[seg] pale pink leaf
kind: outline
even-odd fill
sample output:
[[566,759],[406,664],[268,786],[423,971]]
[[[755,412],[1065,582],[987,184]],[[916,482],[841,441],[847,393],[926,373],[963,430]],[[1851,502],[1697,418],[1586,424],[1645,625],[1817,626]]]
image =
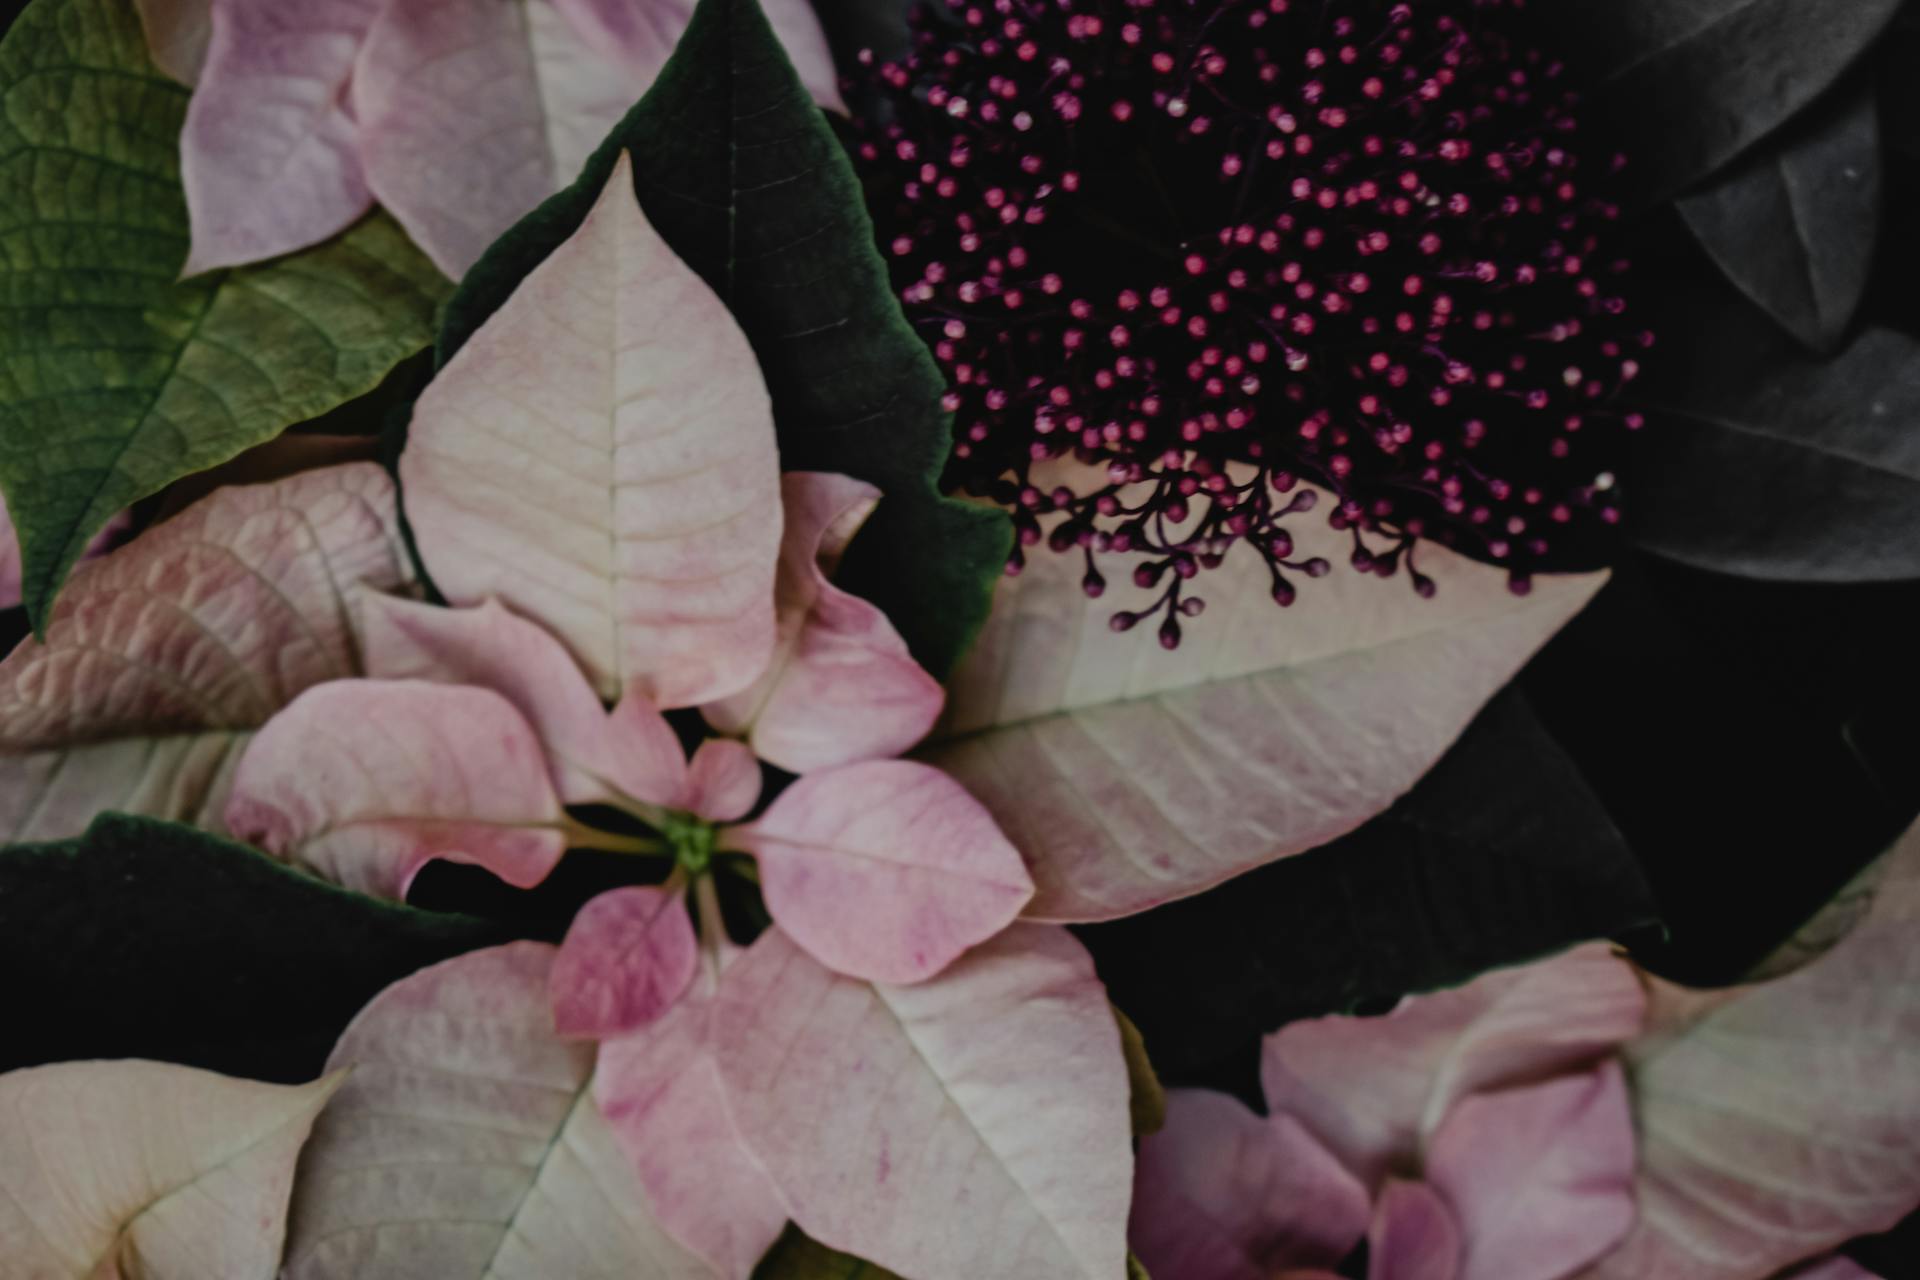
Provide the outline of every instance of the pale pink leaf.
[[422,679],[485,687],[506,696],[534,728],[545,748],[562,801],[569,804],[607,803],[625,795],[652,804],[678,806],[687,783],[685,754],[673,730],[644,700],[631,699],[611,718],[564,646],[546,631],[490,599],[473,608],[448,609],[390,597],[372,597],[365,602],[366,674],[378,679]]
[[701,708],[708,722],[723,733],[746,737],[760,757],[791,772],[804,773],[862,760],[896,757],[927,735],[938,715],[945,696],[939,684],[914,660],[900,636],[880,609],[833,586],[826,575],[879,497],[879,490],[847,476],[789,471],[781,479],[786,522],[777,583],[778,638],[773,660],[758,682],[743,692]]
[[346,680],[318,686],[294,701],[254,737],[235,773],[225,821],[233,834],[357,891],[400,900],[420,867],[436,858],[479,865],[519,888],[542,881],[564,852],[563,811],[551,787],[539,741],[510,702],[487,689],[412,681]]
[[752,810],[762,791],[762,774],[758,760],[744,744],[725,739],[707,739],[697,748],[688,771],[687,788],[682,807],[711,822],[722,823],[736,821]]
[[581,40],[551,5],[541,0],[407,0],[387,5],[371,28],[354,71],[350,99],[360,127],[360,153],[371,190],[443,272],[458,280],[493,241],[547,196],[577,177],[587,155],[640,96],[649,82]]
[[938,973],[968,948],[997,934],[1014,920],[1033,889],[1019,855],[980,806],[957,783],[929,766],[907,761],[870,761],[805,776],[787,787],[755,823],[722,832],[723,846],[755,855],[768,911],[792,939],[830,969],[849,976],[899,984],[918,982]]
[[637,687],[657,706],[669,709],[721,698],[753,683],[770,657],[775,636],[773,588],[780,533],[777,459],[768,397],[751,349],[721,302],[650,228],[633,195],[630,160],[623,154],[593,210],[575,234],[544,260],[464,346],[419,399],[400,469],[419,550],[440,587],[457,604],[495,596],[566,643],[606,701]]
[[84,831],[99,813],[109,810],[189,823],[217,834],[225,834],[224,811],[234,769],[252,735],[245,733],[212,732],[148,738],[128,738],[0,756],[0,842],[45,841],[70,837]]
[[1446,1205],[1427,1184],[1393,1179],[1384,1186],[1369,1233],[1369,1280],[1455,1280],[1459,1268],[1460,1231]]
[[358,154],[355,124],[345,105],[346,90],[356,56],[381,6],[380,0],[210,0],[210,40],[181,136],[181,172],[191,224],[191,247],[185,275],[277,256],[324,241],[359,219],[373,204]]
[[1463,1237],[1459,1280],[1559,1280],[1599,1257],[1621,1239],[1633,1223],[1634,1124],[1619,1060],[1610,1058],[1592,1070],[1539,1083],[1470,1096],[1456,1103],[1433,1138],[1426,1160],[1426,1178],[1450,1205]]
[[699,946],[683,896],[650,886],[630,886],[604,892],[590,900],[575,914],[552,967],[551,993],[556,1031],[565,1036],[604,1038],[629,1032],[659,1018],[688,990],[699,964]]
[[1264,1040],[1261,1077],[1270,1113],[1293,1115],[1372,1187],[1393,1167],[1418,1167],[1428,1141],[1458,1100],[1473,1092],[1530,1083],[1592,1065],[1639,1032],[1645,1012],[1644,990],[1632,968],[1605,944],[1588,944],[1536,963],[1493,971],[1457,989],[1408,998],[1387,1015],[1371,1017],[1332,1016],[1290,1024]]
[[1794,1270],[1781,1280],[1881,1280],[1876,1274],[1867,1270],[1845,1255],[1837,1254]]
[[659,1020],[631,1034],[608,1040],[601,1045],[594,1087],[595,1100],[646,1193],[656,1218],[682,1245],[708,1261],[726,1280],[747,1280],[787,1223],[788,1210],[764,1170],[743,1144],[728,1110],[707,1037],[713,987],[703,979]]
[[714,1272],[674,1244],[655,1220],[591,1098],[592,1047],[555,1037],[546,996],[553,948],[525,942],[465,955],[418,972],[386,989],[355,1018],[334,1050],[329,1067],[350,1072],[347,1083],[323,1115],[301,1163],[283,1276],[288,1280],[710,1280]]
[[1853,1237],[1887,1229],[1920,1204],[1920,1021],[1913,998],[1920,980],[1920,830],[1915,828],[1884,859],[1885,869],[1865,919],[1830,950],[1783,977],[1703,1000],[1662,995],[1655,1003],[1692,1021],[1654,1027],[1627,1055],[1639,1141],[1638,1220],[1625,1242],[1583,1275],[1590,1280],[1759,1280],[1797,1262],[1824,1254]]
[[223,489],[74,573],[51,614],[45,644],[26,640],[0,667],[0,829],[47,839],[75,835],[106,807],[195,822],[220,810],[220,790],[237,736],[258,727],[305,688],[360,672],[357,613],[364,594],[401,587],[410,577],[397,529],[392,483],[376,464],[353,464],[300,474],[271,484]]
[[162,71],[183,84],[191,85],[196,82],[206,54],[211,32],[211,0],[135,0],[153,61]]
[[934,980],[909,986],[880,986],[840,976],[818,964],[776,928],[768,929],[722,978],[714,1019],[715,1058],[740,1132],[780,1189],[796,1222],[815,1240],[920,1280],[976,1280],[983,1276],[1114,1279],[1125,1274],[1125,1232],[1132,1177],[1127,1076],[1116,1023],[1087,953],[1065,930],[1018,925],[967,954]]
[[[618,59],[641,89],[649,86],[667,60],[691,17],[694,0],[553,0],[554,7],[562,13],[586,44]],[[804,86],[821,106],[845,112],[828,44],[810,0],[766,0],[762,7]]]
[[1131,1244],[1150,1275],[1193,1280],[1268,1280],[1277,1272],[1337,1266],[1366,1234],[1372,1205],[1365,1187],[1291,1117],[1259,1118],[1231,1096],[1202,1090],[1169,1089],[1165,1126],[1140,1140],[1130,1231]]
[[206,1280],[210,1277],[271,1276],[280,1256],[296,1159],[317,1115],[341,1082],[337,1075],[299,1086],[272,1085],[165,1063],[131,1060],[64,1063],[18,1070],[0,1077],[0,1273],[25,1280]]
[[[1099,600],[1084,595],[1080,555],[1035,554],[1018,577],[1002,581],[982,637],[951,681],[944,741],[925,756],[968,785],[1027,857],[1038,887],[1029,918],[1069,921],[1116,918],[1204,890],[1251,868],[1322,845],[1385,809],[1432,765],[1492,695],[1599,589],[1605,575],[1536,578],[1530,596],[1514,597],[1504,572],[1423,542],[1418,564],[1439,586],[1435,599],[1421,599],[1405,580],[1342,571],[1308,584],[1297,607],[1283,612],[1272,601],[1265,560],[1243,544],[1191,585],[1210,605],[1172,653],[1138,630],[1116,634],[1108,624],[1116,611],[1143,609],[1158,593],[1135,586],[1123,559],[1105,564],[1110,587]],[[1314,516],[1290,524],[1300,554],[1344,560],[1351,543]],[[1085,489],[1088,476],[1071,471],[1046,479]]]

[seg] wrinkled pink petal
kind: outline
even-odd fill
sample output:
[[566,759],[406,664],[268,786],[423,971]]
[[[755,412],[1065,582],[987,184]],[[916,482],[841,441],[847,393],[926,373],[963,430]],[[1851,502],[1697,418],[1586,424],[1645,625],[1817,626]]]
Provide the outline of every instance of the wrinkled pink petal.
[[1450,1205],[1464,1237],[1459,1280],[1559,1280],[1604,1254],[1624,1236],[1633,1222],[1634,1137],[1624,1076],[1618,1059],[1608,1059],[1595,1069],[1528,1086],[1472,1095],[1455,1104],[1430,1143],[1425,1176]]
[[360,153],[372,191],[444,273],[458,280],[494,240],[543,199],[576,177],[587,155],[646,88],[646,83],[580,40],[549,4],[487,0],[408,0],[388,4],[370,30],[354,72],[351,102],[360,126]]
[[707,1036],[712,994],[697,987],[653,1024],[601,1044],[593,1096],[641,1183],[656,1218],[686,1248],[706,1259],[728,1280],[747,1280],[785,1225],[789,1213],[774,1186],[743,1143],[729,1115]]
[[485,687],[506,696],[534,728],[546,750],[556,786],[566,804],[606,802],[623,793],[651,803],[675,804],[684,786],[685,759],[676,737],[656,712],[639,704],[625,710],[615,726],[565,647],[544,630],[490,599],[471,609],[449,609],[385,596],[368,599],[365,614],[367,675],[379,679],[421,679]]
[[363,215],[373,203],[359,159],[355,126],[344,106],[345,91],[358,51],[381,7],[380,0],[211,0],[211,38],[181,136],[181,172],[191,223],[191,249],[184,275],[279,256],[330,238]]
[[136,0],[153,61],[165,73],[183,84],[195,84],[205,58],[211,33],[211,0]]
[[1295,1023],[1266,1038],[1261,1076],[1271,1114],[1292,1114],[1370,1185],[1376,1185],[1391,1164],[1417,1168],[1423,1147],[1457,1099],[1473,1091],[1529,1083],[1584,1067],[1636,1034],[1642,1023],[1646,994],[1631,968],[1604,944],[1589,944],[1536,963],[1491,972],[1457,989],[1408,999],[1382,1017],[1329,1017]]
[[419,551],[441,589],[457,604],[494,597],[565,642],[604,700],[636,688],[662,710],[699,704],[745,689],[764,669],[774,644],[774,581],[780,534],[777,451],[768,396],[751,348],[723,304],[651,229],[634,198],[630,159],[623,152],[598,202],[578,230],[538,266],[436,377],[417,403],[400,471]]
[[682,896],[649,886],[632,886],[607,891],[586,902],[572,921],[550,973],[556,1031],[565,1036],[602,1038],[627,1033],[659,1018],[684,994],[696,974],[700,949]]
[[746,737],[760,757],[792,772],[805,773],[855,761],[896,757],[924,737],[937,719],[945,696],[939,684],[917,664],[882,610],[833,586],[826,575],[879,498],[879,490],[847,476],[790,471],[781,477],[786,520],[777,585],[778,639],[772,664],[754,685],[739,694],[701,708],[706,718],[719,732]]
[[969,953],[931,982],[884,987],[836,975],[803,952],[777,927],[768,929],[724,975],[713,1016],[714,1055],[739,1132],[783,1194],[795,1221],[813,1239],[918,1280],[978,1280],[982,1277],[1113,1280],[1125,1275],[1125,1227],[1132,1180],[1127,1079],[1116,1022],[1086,950],[1062,929],[1018,925]]
[[722,823],[736,821],[752,810],[758,799],[763,785],[760,765],[750,749],[743,744],[728,739],[708,739],[697,748],[688,771],[687,787],[681,807],[711,822]]
[[1460,1248],[1459,1229],[1446,1205],[1426,1184],[1393,1179],[1385,1183],[1369,1233],[1369,1280],[1456,1280]]
[[[554,0],[554,4],[588,46],[605,51],[625,65],[641,90],[652,83],[690,20],[694,0]],[[807,90],[821,106],[845,112],[839,93],[837,76],[822,28],[809,0],[769,0],[761,6]]]
[[[22,602],[22,564],[19,546],[3,494],[0,494],[0,609],[15,607]],[[125,511],[111,519],[93,539],[83,553],[82,561],[106,554],[131,525],[131,519]]]
[[756,855],[768,911],[794,941],[833,971],[878,982],[913,983],[938,973],[968,948],[995,935],[1012,922],[1033,889],[1018,853],[964,789],[934,768],[908,761],[873,761],[809,775],[790,785],[755,823],[722,833],[726,846]]
[[225,818],[232,833],[362,892],[400,900],[420,867],[435,857],[480,865],[516,887],[530,887],[544,879],[565,850],[561,806],[550,785],[539,740],[509,701],[486,689],[405,681],[344,680],[318,686],[299,697],[255,736],[236,772]]
[[1129,1239],[1149,1275],[1195,1280],[1269,1280],[1276,1271],[1337,1266],[1366,1234],[1371,1208],[1366,1189],[1289,1116],[1261,1119],[1232,1097],[1203,1090],[1169,1089],[1165,1127],[1140,1141]]

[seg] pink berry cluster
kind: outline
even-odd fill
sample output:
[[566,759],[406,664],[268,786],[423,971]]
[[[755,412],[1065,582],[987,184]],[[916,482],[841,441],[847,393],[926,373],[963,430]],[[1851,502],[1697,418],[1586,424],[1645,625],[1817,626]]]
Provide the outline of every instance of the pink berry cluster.
[[[1094,552],[1128,555],[1141,586],[1165,585],[1156,606],[1113,618],[1119,630],[1158,615],[1169,647],[1203,604],[1189,584],[1241,541],[1266,558],[1277,603],[1294,601],[1292,574],[1324,575],[1326,560],[1297,557],[1286,525],[1330,494],[1326,519],[1351,534],[1353,567],[1390,577],[1404,562],[1416,591],[1435,589],[1412,563],[1421,537],[1508,567],[1514,589],[1619,518],[1612,461],[1641,419],[1619,403],[1653,337],[1630,321],[1619,284],[1628,264],[1607,243],[1621,212],[1602,189],[1622,159],[1590,160],[1579,143],[1577,99],[1556,62],[1511,33],[1517,0],[980,0],[915,13],[913,53],[897,63],[862,57],[862,84],[882,105],[855,127],[854,151],[900,298],[949,377],[956,435],[948,483],[1010,507],[1021,537],[1009,573],[1037,543],[1086,556],[1089,595],[1105,589]],[[1050,484],[1043,464],[1070,458],[1091,465],[1078,487]]]

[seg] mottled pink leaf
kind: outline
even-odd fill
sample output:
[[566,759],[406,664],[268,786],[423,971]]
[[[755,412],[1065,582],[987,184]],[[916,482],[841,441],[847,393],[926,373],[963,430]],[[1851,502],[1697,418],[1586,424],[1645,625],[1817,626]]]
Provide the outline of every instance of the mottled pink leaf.
[[768,911],[794,941],[835,972],[879,982],[913,983],[935,975],[968,948],[1002,931],[1017,915],[1033,889],[1018,853],[1003,837],[983,808],[952,780],[926,765],[905,761],[873,761],[807,775],[789,786],[754,824],[722,832],[724,846],[755,854]]
[[1288,1116],[1260,1119],[1234,1098],[1203,1090],[1169,1089],[1165,1126],[1140,1141],[1129,1233],[1131,1245],[1150,1275],[1192,1280],[1268,1280],[1277,1272],[1337,1266],[1366,1234],[1371,1208],[1367,1191],[1324,1147]]
[[552,789],[538,738],[509,701],[486,689],[411,681],[345,680],[319,686],[300,696],[254,737],[237,769],[225,819],[232,833],[360,892],[400,899],[420,867],[436,858],[479,865],[519,888],[542,881],[565,850],[561,806]]
[[211,31],[211,0],[135,0],[154,62],[163,72],[184,84],[195,84],[205,58]]
[[236,746],[304,688],[360,672],[357,615],[363,595],[400,587],[410,578],[396,526],[393,484],[374,464],[353,464],[299,474],[272,484],[220,490],[104,557],[78,566],[53,611],[44,644],[27,640],[0,665],[0,829],[20,839],[74,836],[104,808],[193,821],[218,814]]
[[1628,1070],[1639,1138],[1638,1219],[1624,1244],[1582,1275],[1589,1280],[1761,1280],[1796,1262],[1822,1255],[1855,1236],[1887,1229],[1920,1204],[1920,1020],[1913,993],[1920,988],[1920,829],[1914,829],[1882,863],[1885,869],[1865,919],[1829,951],[1787,975],[1709,1000],[1683,999],[1656,979],[1657,1007],[1691,1020],[1654,1027],[1628,1051]]
[[[585,159],[651,82],[579,38],[555,7],[541,0],[408,0],[387,4],[369,33],[354,72],[350,94],[367,181],[372,191],[442,271],[458,280],[494,240],[543,199],[578,176]],[[629,0],[636,13],[652,0]]]
[[299,1280],[713,1280],[713,1270],[681,1249],[660,1229],[591,1097],[592,1048],[555,1037],[547,997],[552,947],[525,942],[468,954],[425,969],[387,988],[356,1017],[335,1048],[329,1066],[349,1071],[347,1083],[319,1121],[301,1164],[283,1277]]
[[714,1016],[715,1058],[738,1129],[783,1194],[797,1223],[815,1240],[920,1280],[976,1280],[983,1276],[1112,1279],[1125,1275],[1125,1232],[1131,1182],[1127,1076],[1116,1023],[1086,951],[1064,930],[1019,925],[968,953],[934,980],[909,986],[880,986],[837,975],[817,963],[776,928],[768,929],[723,977]]
[[[1144,608],[1159,593],[1135,587],[1125,564],[1107,564],[1108,591],[1098,600],[1084,595],[1080,556],[1035,554],[1019,577],[1002,581],[981,639],[950,683],[945,742],[926,753],[984,802],[1029,861],[1038,888],[1028,918],[1068,921],[1116,918],[1203,890],[1259,865],[1320,846],[1382,811],[1422,775],[1529,656],[1593,595],[1605,577],[1539,578],[1527,598],[1510,593],[1505,572],[1422,543],[1418,564],[1439,586],[1435,599],[1421,599],[1404,580],[1338,572],[1310,584],[1296,609],[1274,607],[1265,560],[1239,545],[1192,586],[1210,604],[1175,652],[1162,651],[1152,635],[1111,631],[1113,613]],[[1320,553],[1338,563],[1351,553],[1350,540],[1315,516],[1291,525],[1301,557]],[[1084,489],[1088,475],[1071,471],[1045,480]]]
[[658,1220],[685,1247],[705,1259],[727,1280],[747,1280],[785,1226],[789,1211],[757,1160],[744,1146],[728,1110],[707,1035],[713,988],[704,978],[657,1022],[602,1044],[593,1094],[619,1145],[637,1175]]
[[677,737],[655,710],[634,698],[611,718],[564,646],[549,633],[490,599],[473,608],[449,609],[388,597],[369,598],[365,612],[367,674],[378,679],[423,679],[485,687],[506,696],[534,728],[546,750],[556,786],[566,804],[604,803],[625,795],[651,804],[679,806],[686,784],[686,757]]
[[1369,1280],[1455,1280],[1459,1266],[1460,1242],[1459,1229],[1446,1205],[1427,1184],[1393,1179],[1385,1183],[1369,1233]]
[[744,744],[725,739],[708,739],[697,748],[688,771],[687,786],[682,807],[711,822],[722,823],[736,821],[752,810],[762,790],[762,773],[757,759]]
[[[650,84],[668,58],[691,17],[694,0],[553,0],[554,5],[571,23],[585,44],[618,59],[641,89]],[[809,0],[765,0],[762,6],[804,86],[820,105],[845,112],[838,90],[838,79],[820,22]]]
[[1463,1238],[1459,1280],[1559,1280],[1602,1255],[1625,1235],[1633,1221],[1634,1139],[1626,1088],[1618,1059],[1609,1059],[1592,1070],[1535,1084],[1470,1096],[1456,1103],[1431,1141],[1425,1176],[1452,1208]]
[[879,497],[879,490],[847,476],[789,472],[781,478],[786,521],[777,582],[778,639],[772,663],[755,684],[739,694],[701,708],[708,722],[721,732],[746,737],[760,758],[800,774],[862,760],[896,757],[925,736],[937,718],[945,696],[939,684],[914,661],[904,642],[880,609],[831,585],[827,575]]
[[587,902],[573,918],[552,969],[550,985],[556,1031],[565,1036],[604,1038],[629,1032],[659,1018],[688,990],[699,964],[699,945],[682,895],[650,886],[630,886],[604,892]]
[[1426,1143],[1457,1102],[1471,1092],[1534,1082],[1591,1065],[1640,1031],[1645,1007],[1644,991],[1633,970],[1604,944],[1589,944],[1537,963],[1493,971],[1460,988],[1405,1000],[1389,1014],[1377,1017],[1335,1016],[1293,1023],[1265,1039],[1261,1075],[1270,1114],[1291,1114],[1373,1187],[1391,1167],[1417,1167]]
[[381,0],[211,0],[210,38],[181,137],[181,171],[191,223],[191,247],[185,275],[282,255],[329,238],[360,218],[373,204],[358,155],[354,122],[345,107],[346,87],[361,45],[381,6]]
[[336,1076],[297,1086],[272,1085],[156,1061],[99,1061],[40,1066],[0,1075],[0,1273],[12,1280],[208,1280],[213,1277],[262,1277],[272,1274],[280,1255],[296,1158],[319,1111],[342,1081]]
[[763,671],[774,643],[773,581],[780,536],[777,461],[769,402],[751,348],[720,301],[650,228],[633,195],[630,160],[622,154],[598,203],[577,232],[542,262],[444,368],[417,403],[400,471],[419,548],[438,585],[458,604],[493,596],[566,642],[606,701],[634,685],[662,709],[698,704],[744,689]]

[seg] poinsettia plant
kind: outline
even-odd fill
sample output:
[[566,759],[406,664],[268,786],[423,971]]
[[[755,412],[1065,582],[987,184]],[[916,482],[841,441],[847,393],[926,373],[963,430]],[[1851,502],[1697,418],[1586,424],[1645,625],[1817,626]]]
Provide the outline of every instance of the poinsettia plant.
[[1920,809],[1901,726],[1920,696],[1897,619],[1911,594],[1913,316],[1898,279],[1915,32],[1896,0],[1825,9],[1668,0],[1547,11],[1515,0],[849,5],[833,0],[31,0],[0,41],[0,489],[0,618],[18,640],[0,677],[0,965],[13,977],[0,1085],[0,1276],[950,1277],[1823,1280],[1902,1274],[1894,1225],[1916,1205],[1911,833],[1869,878],[1842,888]]

